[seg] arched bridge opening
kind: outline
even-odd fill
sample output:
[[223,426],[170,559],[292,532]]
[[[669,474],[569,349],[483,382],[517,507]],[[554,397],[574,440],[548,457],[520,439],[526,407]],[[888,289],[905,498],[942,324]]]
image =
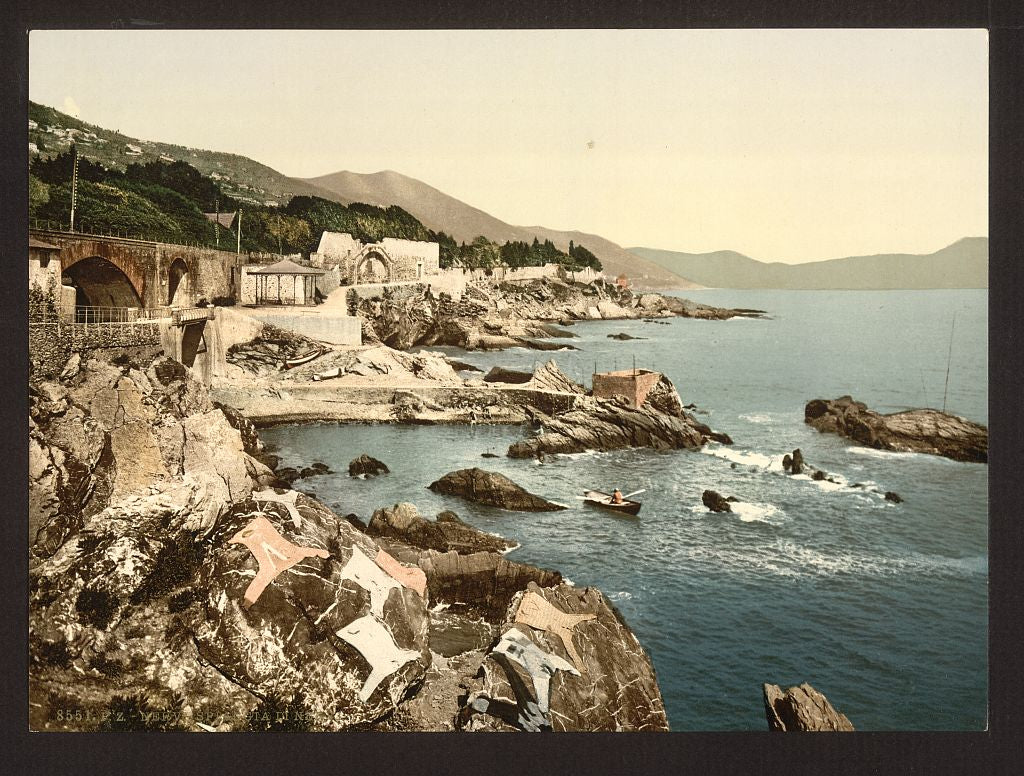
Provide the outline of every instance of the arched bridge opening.
[[63,269],[64,282],[76,288],[76,308],[142,308],[143,304],[141,295],[125,272],[109,260],[98,256],[92,256],[78,260]]

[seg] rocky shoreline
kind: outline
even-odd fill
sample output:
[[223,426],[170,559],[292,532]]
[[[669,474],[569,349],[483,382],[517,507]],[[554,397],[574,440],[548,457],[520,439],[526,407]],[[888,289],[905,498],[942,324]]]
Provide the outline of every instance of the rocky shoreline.
[[285,486],[246,418],[212,403],[208,391],[182,366],[164,358],[149,366],[88,361],[62,381],[32,382],[30,423],[32,560],[30,578],[30,725],[37,730],[534,730],[667,730],[667,720],[650,659],[600,591],[570,587],[558,573],[506,560],[507,541],[478,532],[452,515],[428,522],[409,504],[378,510],[366,527]]
[[357,310],[364,320],[364,340],[404,350],[417,346],[450,345],[470,350],[490,350],[519,347],[544,350],[571,347],[568,343],[551,345],[546,339],[573,337],[572,332],[561,328],[580,321],[608,319],[648,319],[680,317],[720,320],[736,317],[763,317],[763,310],[717,308],[677,297],[651,293],[636,294],[632,290],[602,280],[584,284],[550,278],[521,282],[505,282],[493,287],[471,284],[458,302],[443,293],[435,294],[414,289],[392,289],[382,298],[362,299]]

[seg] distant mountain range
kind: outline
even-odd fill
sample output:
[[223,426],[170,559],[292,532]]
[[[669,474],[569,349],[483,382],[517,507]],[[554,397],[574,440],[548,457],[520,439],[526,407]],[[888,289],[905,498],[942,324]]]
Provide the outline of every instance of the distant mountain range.
[[285,205],[294,195],[312,195],[346,204],[358,202],[381,206],[399,205],[433,231],[444,231],[459,241],[469,241],[480,234],[494,241],[549,239],[560,249],[566,251],[570,240],[599,256],[607,275],[626,274],[638,288],[689,289],[701,287],[827,289],[987,287],[988,238],[966,238],[931,255],[894,254],[853,257],[795,265],[760,262],[732,251],[692,254],[638,247],[627,250],[600,235],[542,227],[510,225],[419,180],[391,171],[365,174],[343,171],[308,179],[292,178],[244,156],[134,138],[76,119],[53,108],[29,102],[29,152],[49,156],[68,149],[73,139],[82,154],[108,167],[123,170],[128,163],[180,159],[217,180],[225,192],[242,201],[260,205]]
[[707,287],[728,288],[803,289],[895,289],[988,288],[988,237],[967,237],[931,254],[885,254],[849,257],[799,264],[767,263],[758,261],[733,251],[693,254],[640,247],[630,248],[630,252]]

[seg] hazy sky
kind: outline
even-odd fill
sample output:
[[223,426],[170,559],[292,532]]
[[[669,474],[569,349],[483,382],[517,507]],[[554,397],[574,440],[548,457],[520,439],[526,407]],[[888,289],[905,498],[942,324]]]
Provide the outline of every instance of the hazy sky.
[[292,176],[310,177],[346,169],[362,173],[391,169],[416,178],[510,223],[595,232],[619,243],[693,252],[733,249],[764,261],[794,262],[882,252],[932,252],[964,236],[987,235],[988,119],[987,32],[980,30],[543,31],[41,31],[30,34],[30,98],[131,136],[242,154]]

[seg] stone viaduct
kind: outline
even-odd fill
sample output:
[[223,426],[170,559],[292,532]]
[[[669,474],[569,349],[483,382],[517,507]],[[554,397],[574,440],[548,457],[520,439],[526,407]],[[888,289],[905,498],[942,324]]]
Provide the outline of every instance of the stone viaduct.
[[30,228],[30,236],[59,247],[63,283],[77,288],[77,306],[154,308],[168,306],[188,307],[203,299],[211,302],[218,297],[234,297],[235,268],[248,262],[247,256],[225,251],[139,240]]

